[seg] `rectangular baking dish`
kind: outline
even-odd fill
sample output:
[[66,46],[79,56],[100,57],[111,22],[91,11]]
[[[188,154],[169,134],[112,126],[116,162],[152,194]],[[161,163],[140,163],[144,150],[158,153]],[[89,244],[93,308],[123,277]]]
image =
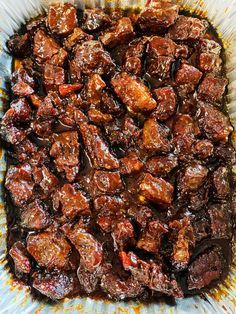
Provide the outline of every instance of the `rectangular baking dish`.
[[[31,297],[29,289],[14,281],[7,266],[6,255],[6,215],[4,210],[3,189],[3,182],[6,165],[5,160],[4,151],[0,150],[0,266],[0,313],[22,314],[31,313],[39,314],[42,313],[64,313],[113,314],[124,313],[126,314],[177,313],[181,314],[186,313],[197,314],[210,313],[236,313],[236,270],[235,263],[232,265],[230,273],[226,281],[217,288],[208,293],[203,296],[197,296],[177,301],[176,305],[168,305],[162,301],[148,305],[135,302],[118,302],[114,303],[106,301],[96,300],[92,300],[88,298],[79,298],[47,304],[35,300]],[[13,32],[19,28],[21,24],[32,17],[36,16],[45,9],[52,3],[65,2],[70,2],[74,4],[79,8],[94,7],[142,8],[146,5],[146,1],[142,0],[119,1],[93,0],[78,0],[70,1],[48,0],[0,0],[0,114],[2,117],[4,104],[7,102],[7,92],[6,83],[11,74],[11,65],[12,59],[7,53],[5,46],[6,41]],[[226,50],[226,64],[227,76],[229,80],[228,93],[228,108],[230,115],[232,124],[236,127],[236,29],[235,25],[236,17],[236,0],[179,0],[182,9],[189,10],[194,13],[208,18],[215,28],[222,39]],[[236,259],[234,253],[234,263]],[[233,140],[236,138],[233,134]]]

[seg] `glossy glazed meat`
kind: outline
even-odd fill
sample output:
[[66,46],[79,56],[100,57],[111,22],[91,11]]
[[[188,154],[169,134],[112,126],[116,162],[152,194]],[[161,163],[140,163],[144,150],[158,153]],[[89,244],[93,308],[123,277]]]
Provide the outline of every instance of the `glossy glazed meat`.
[[11,269],[18,279],[48,298],[55,300],[77,296],[118,300],[136,299],[147,302],[157,301],[161,297],[181,298],[207,290],[224,279],[229,269],[233,228],[233,177],[234,149],[231,143],[233,129],[224,103],[228,81],[225,77],[224,51],[222,45],[206,20],[182,13],[180,7],[169,0],[153,0],[139,12],[130,10],[92,9],[78,10],[70,3],[51,6],[46,14],[34,19],[9,39],[7,45],[9,52],[15,59],[11,81],[11,98],[0,125],[0,133],[7,156],[7,168],[5,181],[8,222],[8,256]]

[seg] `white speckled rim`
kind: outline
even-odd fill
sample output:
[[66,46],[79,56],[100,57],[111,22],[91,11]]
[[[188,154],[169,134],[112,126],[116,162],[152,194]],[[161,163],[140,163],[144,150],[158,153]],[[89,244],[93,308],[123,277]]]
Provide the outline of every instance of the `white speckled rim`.
[[[5,313],[17,314],[48,313],[67,313],[110,314],[117,313],[134,314],[189,313],[193,314],[214,313],[236,313],[236,268],[234,264],[230,273],[224,284],[205,295],[205,299],[198,297],[194,297],[183,300],[179,300],[176,305],[170,306],[163,303],[144,305],[133,302],[126,303],[122,302],[117,303],[98,301],[92,300],[88,298],[69,300],[58,302],[53,305],[40,303],[32,299],[28,288],[17,285],[13,280],[8,270],[5,259],[6,251],[6,216],[4,211],[3,194],[3,190],[1,186],[0,193],[0,236],[0,314]],[[132,7],[140,7],[144,6],[146,1],[137,1],[133,0],[129,1],[117,1],[93,0],[83,1],[77,0],[73,1],[43,0],[0,0],[0,113],[2,116],[2,107],[5,99],[7,99],[5,79],[10,76],[11,68],[11,57],[6,53],[5,46],[6,39],[24,22],[31,17],[35,16],[42,12],[43,8],[47,8],[49,4],[57,2],[70,2],[81,8],[88,7],[119,7],[123,8]],[[204,16],[208,18],[216,28],[225,45],[227,62],[227,75],[230,82],[228,88],[228,107],[232,123],[236,126],[236,28],[235,24],[236,18],[236,0],[178,0],[183,8]],[[5,166],[4,150],[1,155],[0,166],[0,182],[3,182]]]

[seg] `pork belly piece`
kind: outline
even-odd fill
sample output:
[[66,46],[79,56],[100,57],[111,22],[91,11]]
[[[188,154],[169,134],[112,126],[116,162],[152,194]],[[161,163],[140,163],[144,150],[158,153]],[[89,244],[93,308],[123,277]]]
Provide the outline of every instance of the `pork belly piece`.
[[27,238],[27,249],[31,256],[33,256],[39,265],[46,268],[50,270],[55,268],[60,269],[64,269],[68,268],[69,259],[69,255],[71,250],[71,247],[65,238],[62,236],[53,232],[47,231],[36,234],[30,234]]
[[152,112],[151,116],[157,119],[157,120],[164,121],[168,119],[175,113],[177,104],[177,98],[175,93],[172,87],[165,87],[161,88],[158,88],[153,91],[158,105],[156,109]]
[[221,101],[222,97],[225,92],[226,86],[228,82],[229,81],[225,78],[215,76],[212,74],[208,74],[203,80],[199,87],[198,92],[198,98],[202,100],[204,100],[208,102],[212,102],[212,103]]
[[50,6],[48,13],[47,22],[47,24],[51,32],[55,33],[59,35],[65,36],[73,32],[74,28],[78,25],[77,18],[77,13],[76,8],[72,5],[68,3],[61,5],[56,5]]
[[116,169],[119,167],[119,163],[117,159],[110,151],[108,146],[104,140],[102,138],[101,133],[98,127],[84,123],[80,123],[80,129],[85,146],[85,147],[88,152],[92,162],[95,168],[99,169],[100,168],[104,168],[108,170]]
[[101,43],[101,42],[94,40],[90,40],[80,44],[78,44],[75,49],[75,59],[74,57],[75,66],[76,70],[86,74],[96,73],[101,75],[103,74],[107,74],[111,73],[114,67],[114,65],[110,55],[107,51],[105,51]]
[[18,277],[21,277],[22,274],[29,274],[31,270],[31,263],[27,253],[27,251],[23,243],[19,241],[14,243],[9,251],[9,255],[10,255],[14,262],[15,271]]
[[118,21],[117,25],[105,32],[100,37],[101,42],[106,46],[110,47],[111,48],[124,43],[131,39],[134,35],[133,27],[131,21],[128,17],[123,17]]
[[138,248],[147,251],[147,252],[158,253],[161,243],[163,234],[167,233],[168,231],[167,226],[166,226],[157,220],[156,221],[152,221],[148,223],[145,229],[138,240],[137,245]]
[[21,226],[28,229],[33,230],[39,230],[44,229],[50,225],[52,221],[47,206],[41,201],[37,199],[35,201],[24,207],[23,211],[22,211],[20,216],[21,218]]
[[208,174],[208,169],[199,162],[194,162],[194,160],[191,164],[186,167],[185,168],[181,173],[178,184],[179,191],[182,193],[188,193],[192,191],[196,191],[202,186],[206,179]]
[[73,182],[75,179],[79,171],[79,149],[80,145],[78,141],[78,133],[75,131],[67,131],[53,136],[54,142],[50,150],[50,154],[54,159],[55,164],[59,173],[65,173],[66,177],[68,181]]
[[76,184],[72,185],[67,183],[63,185],[61,189],[54,194],[53,199],[53,203],[54,209],[58,210],[61,206],[62,213],[67,217],[70,218],[74,218],[79,215],[87,215],[91,214],[90,209],[90,205],[89,200],[84,193],[80,190],[79,190],[77,185]]
[[64,272],[43,274],[39,272],[35,272],[33,275],[33,287],[37,290],[42,294],[54,300],[59,300],[65,298],[69,293],[73,292],[75,286],[73,281],[73,277]]
[[95,171],[93,179],[96,187],[100,192],[107,194],[114,194],[120,191],[123,186],[122,180],[119,172],[104,171],[98,170],[96,171]]
[[155,156],[148,159],[146,163],[145,169],[153,175],[156,176],[165,176],[171,171],[178,166],[178,160],[176,156],[172,154],[165,156]]
[[228,140],[230,134],[233,130],[228,117],[214,106],[208,103],[202,103],[202,102],[198,104],[198,109],[197,114],[198,122],[200,127],[208,138],[214,142],[221,142],[226,143]]
[[216,280],[220,279],[221,276],[223,271],[224,263],[221,256],[220,252],[216,248],[208,252],[204,253],[195,259],[192,263],[189,268],[188,275],[188,289],[191,290],[196,289],[200,289],[206,287],[210,284],[214,282]]
[[195,41],[197,40],[204,35],[208,26],[208,22],[205,20],[201,20],[197,18],[189,17],[180,15],[174,25],[169,29],[169,34],[168,32],[169,37],[173,40],[178,40]]
[[11,197],[13,201],[16,205],[20,206],[29,201],[33,194],[33,191],[35,183],[34,183],[32,175],[32,167],[27,163],[26,163],[16,166],[10,166],[8,169],[6,176],[5,185],[6,189],[10,192]]
[[153,110],[157,106],[156,102],[153,98],[149,90],[142,81],[135,77],[130,75],[125,72],[119,74],[112,78],[111,83],[113,88],[117,95],[121,100],[128,108],[131,111],[137,112],[142,111],[149,111]]
[[138,19],[136,23],[139,28],[143,31],[154,32],[156,32],[160,30],[168,28],[170,26],[175,23],[176,19],[178,18],[179,6],[175,4],[169,2],[163,1],[157,1],[159,2],[154,2],[150,5],[149,6],[144,8],[140,13]]
[[170,143],[168,139],[168,131],[161,125],[157,122],[155,118],[150,118],[144,122],[142,137],[143,145],[147,150],[149,150],[157,152],[165,152],[165,153],[170,151],[171,147]]
[[164,205],[168,205],[172,204],[174,187],[168,182],[161,178],[156,178],[154,177],[150,174],[146,173],[140,185],[140,193],[148,200],[157,204]]

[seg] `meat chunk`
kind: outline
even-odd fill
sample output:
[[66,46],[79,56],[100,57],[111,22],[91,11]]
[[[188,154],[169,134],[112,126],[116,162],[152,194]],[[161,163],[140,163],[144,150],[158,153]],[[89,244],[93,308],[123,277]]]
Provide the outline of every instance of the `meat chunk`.
[[168,56],[173,58],[176,57],[187,57],[188,53],[188,49],[187,46],[185,46],[177,45],[175,42],[168,38],[157,36],[153,36],[148,42],[148,47],[147,51],[150,58],[156,58],[159,56]]
[[109,272],[112,267],[112,265],[107,263],[103,263],[103,264],[93,271],[93,273],[92,273],[88,271],[83,267],[79,267],[77,271],[77,274],[79,281],[85,292],[89,294],[93,292],[97,289],[97,286],[100,281],[101,277],[108,272]]
[[179,8],[179,6],[175,4],[169,2],[163,1],[159,1],[161,2],[156,2],[152,3],[152,5],[145,8],[140,12],[137,22],[138,27],[143,31],[156,32],[160,30],[168,28],[170,25],[174,24],[178,16]]
[[144,83],[133,76],[131,76],[125,72],[119,74],[112,78],[111,83],[114,90],[123,103],[127,106],[129,110],[136,112],[143,111],[149,111],[155,109],[156,105],[156,101],[153,99],[151,94],[148,89],[144,84]]
[[15,242],[9,251],[9,255],[10,255],[14,262],[15,271],[16,271],[18,277],[19,277],[23,274],[27,274],[30,273],[31,269],[31,264],[29,258],[27,254],[27,251],[25,247],[22,243],[23,242],[17,241],[19,242]]
[[229,205],[225,203],[221,204],[220,203],[216,204],[210,204],[209,207],[208,211],[210,218],[210,222],[212,237],[216,239],[231,239],[232,235],[232,216],[230,211],[230,207]]
[[121,221],[116,224],[115,225],[113,229],[112,235],[114,242],[114,246],[115,250],[123,250],[127,244],[133,243],[132,242],[133,239],[134,241],[134,235],[135,237],[133,225],[131,223],[128,219],[125,220]]
[[100,30],[107,26],[109,26],[112,22],[109,15],[104,12],[104,10],[95,8],[96,9],[85,9],[84,12],[83,20],[82,25],[83,29],[84,29],[89,32],[99,31]]
[[80,266],[84,267],[86,270],[92,273],[97,267],[99,267],[102,262],[103,258],[103,250],[102,246],[93,235],[89,233],[85,230],[79,227],[78,223],[70,230],[66,231],[66,235],[78,251],[80,255]]
[[146,165],[146,170],[155,176],[164,176],[166,175],[175,168],[177,167],[178,163],[177,157],[175,155],[171,154],[167,156],[154,156],[147,160]]
[[17,96],[22,97],[28,96],[34,93],[34,89],[31,87],[26,83],[22,81],[20,81],[16,83],[12,88],[13,93]]
[[184,16],[179,16],[179,17],[173,26],[170,28],[169,33],[169,37],[174,40],[181,40],[194,41],[199,39],[205,33],[208,26],[208,22],[205,20],[201,20],[197,18],[190,17]]
[[77,27],[75,29],[74,27],[73,33],[66,38],[63,45],[64,45],[65,49],[71,51],[76,44],[82,43],[86,41],[94,39],[92,38],[94,37],[84,32],[81,28]]
[[102,99],[102,97],[103,91],[106,86],[106,83],[102,80],[101,76],[97,74],[94,74],[90,76],[87,84],[87,90],[86,99],[89,104],[96,107],[98,105],[99,105]]
[[200,85],[198,91],[198,98],[204,100],[211,102],[219,102],[222,98],[223,95],[225,91],[226,86],[228,82],[228,80],[224,78],[220,77],[217,77],[211,74],[208,74],[204,79]]
[[172,261],[172,265],[176,268],[180,270],[186,268],[189,262],[191,254],[191,249],[195,244],[194,232],[189,217],[186,217],[180,220],[175,220],[170,223],[169,226],[173,231],[172,237],[172,241],[174,241],[173,248],[173,252],[171,257]]
[[59,183],[59,181],[56,176],[52,173],[43,165],[42,168],[36,168],[33,170],[33,174],[35,182],[36,183],[40,186],[45,193],[50,193],[56,188]]
[[220,162],[227,163],[230,165],[234,159],[234,149],[228,144],[220,144],[220,145],[215,147],[214,151],[214,155]]
[[52,119],[46,119],[48,120],[40,119],[36,119],[36,120],[32,122],[31,126],[35,134],[42,138],[48,138],[48,136],[52,135],[53,131],[53,129],[55,121]]
[[29,105],[26,99],[24,98],[20,98],[11,102],[10,107],[6,113],[4,115],[1,122],[2,126],[6,125],[10,125],[18,123],[28,123],[31,119],[31,110]]
[[67,58],[68,55],[66,51],[62,48],[60,48],[57,54],[55,54],[50,60],[46,61],[51,64],[59,67],[63,67],[65,65]]
[[59,117],[60,121],[65,125],[72,126],[70,127],[75,127],[81,122],[88,122],[88,118],[87,117],[74,103],[69,101],[65,108],[65,112],[62,113]]
[[147,41],[147,37],[141,37],[130,42],[127,50],[123,58],[123,62],[125,71],[132,73],[136,75],[140,75],[142,71],[142,59],[144,55],[146,45]]
[[112,115],[116,115],[118,116],[122,114],[124,110],[120,103],[117,101],[111,93],[103,92],[102,97],[101,109],[103,112],[107,112],[107,113]]
[[58,172],[65,172],[66,177],[69,182],[73,182],[74,181],[79,170],[79,148],[80,146],[78,142],[78,133],[75,131],[68,131],[58,134],[54,134],[54,142],[52,146],[50,151],[50,155],[55,158],[54,161],[57,168]]
[[111,48],[124,43],[131,39],[134,35],[133,28],[131,20],[127,17],[123,17],[118,21],[117,25],[112,28],[106,32],[104,32],[100,38],[101,42],[106,46],[110,47]]
[[212,283],[216,280],[220,279],[222,273],[223,267],[223,263],[222,258],[219,251],[215,248],[209,252],[206,252],[196,258],[192,263],[189,268],[188,275],[188,289],[191,290],[196,289],[200,289],[205,287]]
[[174,137],[173,142],[176,148],[176,152],[179,156],[178,157],[182,160],[186,160],[187,158],[188,157],[192,155],[193,149],[193,145],[195,140],[195,136],[199,134],[200,132],[196,123],[190,115],[186,114],[180,114],[176,115],[174,120],[172,129]]
[[209,188],[207,184],[206,182],[206,184],[202,186],[194,192],[191,192],[190,196],[189,194],[189,203],[188,207],[192,210],[190,211],[196,212],[202,209],[207,203],[209,199]]
[[152,117],[156,118],[157,120],[164,121],[168,119],[175,113],[176,109],[177,102],[176,95],[172,87],[162,87],[164,88],[159,88],[153,91],[157,102],[158,103],[157,107],[152,113]]
[[174,187],[168,182],[161,178],[156,178],[154,177],[150,174],[146,173],[140,185],[140,191],[141,195],[142,195],[150,201],[161,205],[168,205],[172,204]]
[[192,162],[190,165],[185,168],[180,177],[178,187],[182,194],[183,193],[190,193],[188,192],[196,191],[202,186],[206,179],[208,174],[208,169],[199,162]]
[[64,215],[69,218],[74,218],[79,215],[87,215],[91,213],[90,210],[90,206],[88,198],[85,196],[83,192],[79,190],[76,184],[73,185],[69,184],[64,184],[62,188],[58,191],[55,194],[53,198],[53,204],[55,209],[58,209],[61,204],[61,209]]
[[142,286],[136,281],[131,278],[124,280],[120,279],[117,275],[110,273],[108,273],[102,277],[101,284],[102,289],[110,296],[118,300],[122,300],[124,299],[136,297],[140,295],[143,291]]
[[31,158],[31,156],[37,152],[37,146],[32,142],[28,139],[26,139],[20,144],[22,145],[17,145],[14,150],[13,157],[20,161],[20,162],[25,161],[29,158]]
[[214,151],[214,145],[210,142],[212,141],[206,140],[198,140],[194,145],[194,153],[200,158],[204,159],[208,158],[212,156]]
[[7,47],[11,54],[15,57],[22,58],[27,56],[31,53],[30,44],[30,36],[27,32],[23,35],[15,34],[12,36],[10,38],[7,42]]
[[191,137],[199,134],[199,131],[195,122],[191,116],[187,114],[178,114],[177,116],[176,114],[175,120],[173,126],[173,132],[174,136],[182,136],[186,135]]
[[122,174],[130,174],[141,171],[143,167],[143,162],[140,160],[135,152],[130,152],[128,155],[120,159],[121,167],[121,169],[120,170]]
[[184,63],[183,62],[178,70],[177,70],[175,78],[177,84],[180,85],[186,85],[190,84],[194,87],[198,84],[202,76],[202,74],[198,69],[191,65]]
[[177,298],[183,298],[183,293],[180,287],[175,279],[172,279],[162,271],[161,266],[156,264],[152,264],[152,270],[150,275],[151,279],[149,284],[149,288],[152,290]]
[[148,252],[157,253],[159,250],[161,243],[163,233],[164,234],[168,232],[167,226],[164,225],[157,220],[149,222],[146,228],[139,239],[137,243],[137,247],[140,249],[144,249]]
[[4,123],[2,121],[0,130],[1,138],[5,141],[14,145],[14,144],[18,144],[25,140],[26,137],[28,132],[25,130],[20,129],[16,127],[11,124],[8,125]]
[[67,4],[50,6],[48,13],[47,22],[47,24],[51,32],[55,33],[59,35],[65,36],[73,32],[74,29],[77,25],[77,15],[76,8],[72,5],[68,3],[65,3]]
[[145,121],[143,128],[142,141],[143,139],[143,145],[146,149],[151,150],[157,152],[169,152],[171,148],[169,140],[168,141],[166,132],[167,133],[163,126],[158,123],[155,118],[149,118],[149,119]]
[[222,59],[217,55],[212,53],[201,53],[198,57],[198,68],[203,72],[211,72],[216,74],[221,72]]
[[46,205],[39,200],[36,199],[36,200],[25,207],[24,208],[21,214],[21,225],[25,228],[33,230],[39,230],[43,229],[47,227],[51,224],[52,220],[51,219]]
[[105,126],[106,135],[110,142],[112,146],[118,146],[124,149],[127,149],[132,146],[135,146],[137,142],[140,137],[141,130],[138,128],[134,121],[131,117],[125,117],[124,120],[116,120],[115,123],[106,125]]
[[157,77],[162,80],[170,78],[171,70],[172,63],[174,62],[174,58],[167,56],[157,56],[156,58],[152,58],[147,60],[147,73],[152,76]]
[[213,181],[214,193],[217,199],[218,198],[223,199],[227,198],[230,194],[231,190],[230,183],[230,178],[229,169],[228,171],[227,167],[221,166],[215,170],[213,174]]
[[52,59],[52,57],[58,53],[60,49],[60,47],[59,45],[54,39],[47,35],[46,34],[43,30],[38,30],[34,37],[34,54],[41,62]]
[[46,86],[55,85],[60,85],[65,83],[65,76],[64,69],[61,67],[47,63],[46,64],[44,70],[44,75],[43,73],[44,79],[44,83]]
[[120,256],[124,269],[131,272],[134,279],[141,284],[155,291],[160,292],[164,294],[173,296],[177,298],[183,297],[183,293],[177,283],[175,279],[171,279],[164,273],[162,269],[162,265],[158,265],[154,263],[150,264],[140,259],[132,252],[130,252],[127,254],[124,252],[120,252]]
[[88,112],[89,120],[95,124],[101,125],[102,124],[108,123],[113,121],[113,116],[109,114],[101,112],[100,110],[94,109],[90,109]]
[[52,120],[59,115],[59,110],[61,110],[62,104],[62,99],[58,96],[57,92],[50,91],[48,94],[41,103],[38,108],[37,113],[37,118],[38,118],[45,121],[50,120]]
[[122,199],[118,197],[106,196],[100,196],[94,200],[94,205],[95,209],[98,214],[97,223],[101,228],[103,231],[107,232],[111,232],[116,222],[123,218],[125,210],[125,204]]
[[25,67],[21,67],[17,69],[16,69],[13,73],[11,77],[11,81],[13,85],[17,83],[18,81],[22,81],[26,83],[31,87],[33,87],[35,86],[35,82],[31,72],[33,72],[29,70],[24,68]]
[[81,123],[80,125],[80,129],[82,136],[86,149],[88,152],[92,162],[95,168],[104,168],[108,170],[111,170],[116,169],[119,167],[119,163],[117,159],[113,156],[104,140],[102,139],[100,130],[96,126],[87,124],[85,123]]
[[80,71],[85,74],[90,74],[91,72],[96,73],[102,75],[111,73],[114,67],[114,65],[110,56],[108,52],[104,50],[103,46],[102,45],[99,41],[92,40],[84,42],[80,45],[77,45],[75,52],[75,59],[74,59],[76,66],[77,70]]
[[20,206],[29,201],[32,196],[34,187],[34,184],[32,176],[32,169],[30,165],[26,163],[24,163],[24,164],[16,166],[10,166],[8,169],[6,176],[5,185],[6,189],[10,192],[13,202],[18,206]]
[[153,212],[152,211],[149,207],[145,206],[136,206],[128,209],[128,214],[132,217],[133,217],[140,227],[145,228],[148,222],[149,221],[150,221],[153,216]]
[[113,194],[119,192],[123,186],[120,174],[119,172],[103,171],[95,171],[93,179],[96,187],[97,187],[97,189],[103,193]]
[[34,93],[35,82],[34,81],[33,77],[23,68],[18,68],[12,75],[12,76],[11,80],[13,85],[12,88],[13,93],[17,96],[22,97],[28,96]]
[[210,224],[207,218],[203,218],[200,213],[200,215],[199,216],[194,218],[192,222],[193,231],[194,233],[194,237],[196,242],[199,242],[209,236]]
[[33,287],[41,293],[46,296],[54,300],[57,300],[65,298],[69,293],[73,291],[74,287],[73,280],[71,276],[63,272],[58,273],[42,274],[38,272],[33,274]]
[[200,38],[199,42],[197,46],[197,49],[202,53],[208,53],[213,54],[220,55],[222,49],[219,43],[218,43],[214,40],[206,38]]
[[212,105],[207,103],[199,103],[199,108],[197,114],[198,122],[201,128],[209,139],[214,141],[215,142],[227,142],[229,136],[233,129],[228,118],[224,114],[224,113],[220,111]]
[[59,86],[59,92],[62,97],[64,97],[71,93],[72,93],[81,89],[83,85],[81,84],[64,84]]
[[44,267],[50,270],[56,268],[60,269],[64,269],[68,267],[69,258],[69,254],[71,250],[71,248],[69,244],[64,237],[56,233],[50,232],[45,231],[38,234],[30,234],[27,239],[27,249],[29,253],[30,253],[40,266]]
[[99,280],[98,276],[96,274],[88,272],[87,270],[82,267],[78,267],[80,268],[77,271],[77,275],[81,286],[82,286],[86,293],[90,294],[90,293],[94,292],[97,288],[97,287]]

